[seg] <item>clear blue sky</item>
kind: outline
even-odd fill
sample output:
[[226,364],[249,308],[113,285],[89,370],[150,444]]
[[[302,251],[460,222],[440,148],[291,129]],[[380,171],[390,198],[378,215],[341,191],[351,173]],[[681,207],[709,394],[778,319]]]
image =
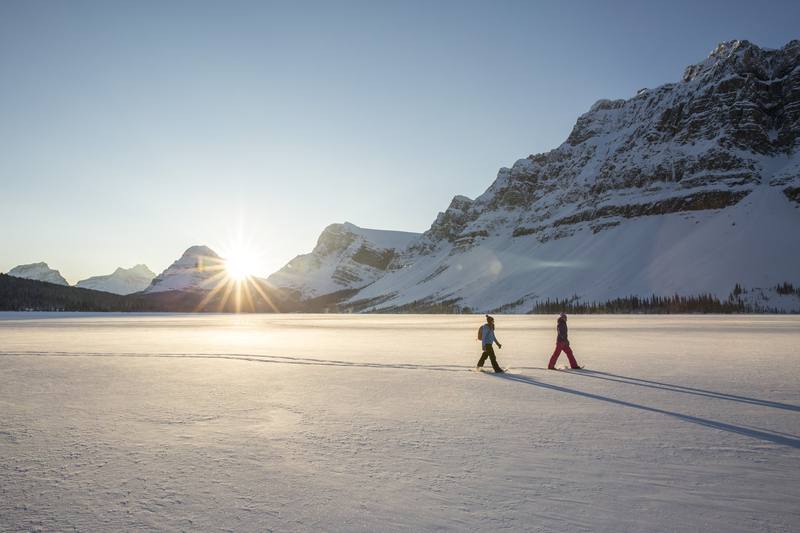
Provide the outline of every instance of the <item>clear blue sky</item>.
[[0,272],[22,263],[45,260],[72,281],[143,262],[159,273],[193,243],[222,248],[240,231],[263,251],[262,274],[268,274],[299,253],[310,251],[320,231],[329,223],[347,221],[367,227],[424,231],[456,193],[475,197],[491,184],[499,167],[562,144],[578,116],[599,98],[629,98],[638,89],[678,80],[685,66],[702,60],[720,41],[740,38],[774,49],[800,34],[800,2],[505,2],[387,1],[343,2],[1,1],[0,10]]

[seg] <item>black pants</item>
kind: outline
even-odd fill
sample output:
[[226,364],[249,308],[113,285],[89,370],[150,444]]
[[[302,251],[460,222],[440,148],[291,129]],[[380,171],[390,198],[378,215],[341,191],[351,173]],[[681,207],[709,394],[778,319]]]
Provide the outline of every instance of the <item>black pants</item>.
[[478,362],[477,367],[482,368],[487,357],[489,358],[493,368],[495,372],[503,371],[498,364],[496,358],[493,348],[493,345],[484,345],[482,354]]

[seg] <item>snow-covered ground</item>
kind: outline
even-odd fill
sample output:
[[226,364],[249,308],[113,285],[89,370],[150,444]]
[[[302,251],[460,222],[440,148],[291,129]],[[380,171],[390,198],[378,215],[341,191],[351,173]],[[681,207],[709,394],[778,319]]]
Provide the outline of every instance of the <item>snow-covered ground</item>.
[[585,372],[544,371],[553,344],[555,319],[550,316],[498,316],[497,333],[504,346],[497,356],[513,372],[506,376],[469,372],[479,355],[475,335],[481,316],[137,315],[0,314],[0,530],[405,531],[417,530],[610,531],[799,531],[800,521],[800,316],[571,316],[570,339]]

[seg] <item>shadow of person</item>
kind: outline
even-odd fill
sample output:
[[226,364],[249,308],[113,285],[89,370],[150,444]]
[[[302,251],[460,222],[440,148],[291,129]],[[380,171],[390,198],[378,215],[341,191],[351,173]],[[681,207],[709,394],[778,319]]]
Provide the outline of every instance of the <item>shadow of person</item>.
[[11,356],[23,357],[27,356],[50,357],[107,357],[130,358],[198,359],[210,359],[244,361],[249,362],[294,365],[365,368],[451,372],[463,372],[471,370],[473,366],[439,364],[387,363],[381,363],[365,361],[353,361],[259,354],[227,353],[189,353],[171,352],[167,353],[123,352],[104,353],[100,352],[19,351],[18,351],[12,352],[0,352],[0,357]]
[[666,410],[635,403],[553,384],[541,382],[527,376],[507,374],[498,374],[497,377],[506,380],[595,400],[635,409],[664,415],[695,424],[777,444],[800,449],[800,437],[792,435],[776,433],[758,429],[745,427]]
[[649,388],[724,400],[744,403],[792,411],[800,411],[800,406],[767,400],[707,390],[691,387],[655,381],[603,372],[583,369],[585,370],[574,374],[586,377]]

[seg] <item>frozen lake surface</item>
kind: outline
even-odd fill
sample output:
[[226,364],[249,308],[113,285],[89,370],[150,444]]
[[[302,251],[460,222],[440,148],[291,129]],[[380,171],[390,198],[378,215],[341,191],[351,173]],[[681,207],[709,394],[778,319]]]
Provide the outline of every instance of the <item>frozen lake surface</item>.
[[498,316],[497,335],[505,347],[497,352],[501,365],[512,367],[508,376],[469,372],[480,355],[476,334],[481,316],[313,315],[107,315],[0,313],[0,530],[407,531],[423,530],[544,531],[800,531],[800,316],[572,316],[569,339],[586,371],[544,371],[554,344],[555,316]]

